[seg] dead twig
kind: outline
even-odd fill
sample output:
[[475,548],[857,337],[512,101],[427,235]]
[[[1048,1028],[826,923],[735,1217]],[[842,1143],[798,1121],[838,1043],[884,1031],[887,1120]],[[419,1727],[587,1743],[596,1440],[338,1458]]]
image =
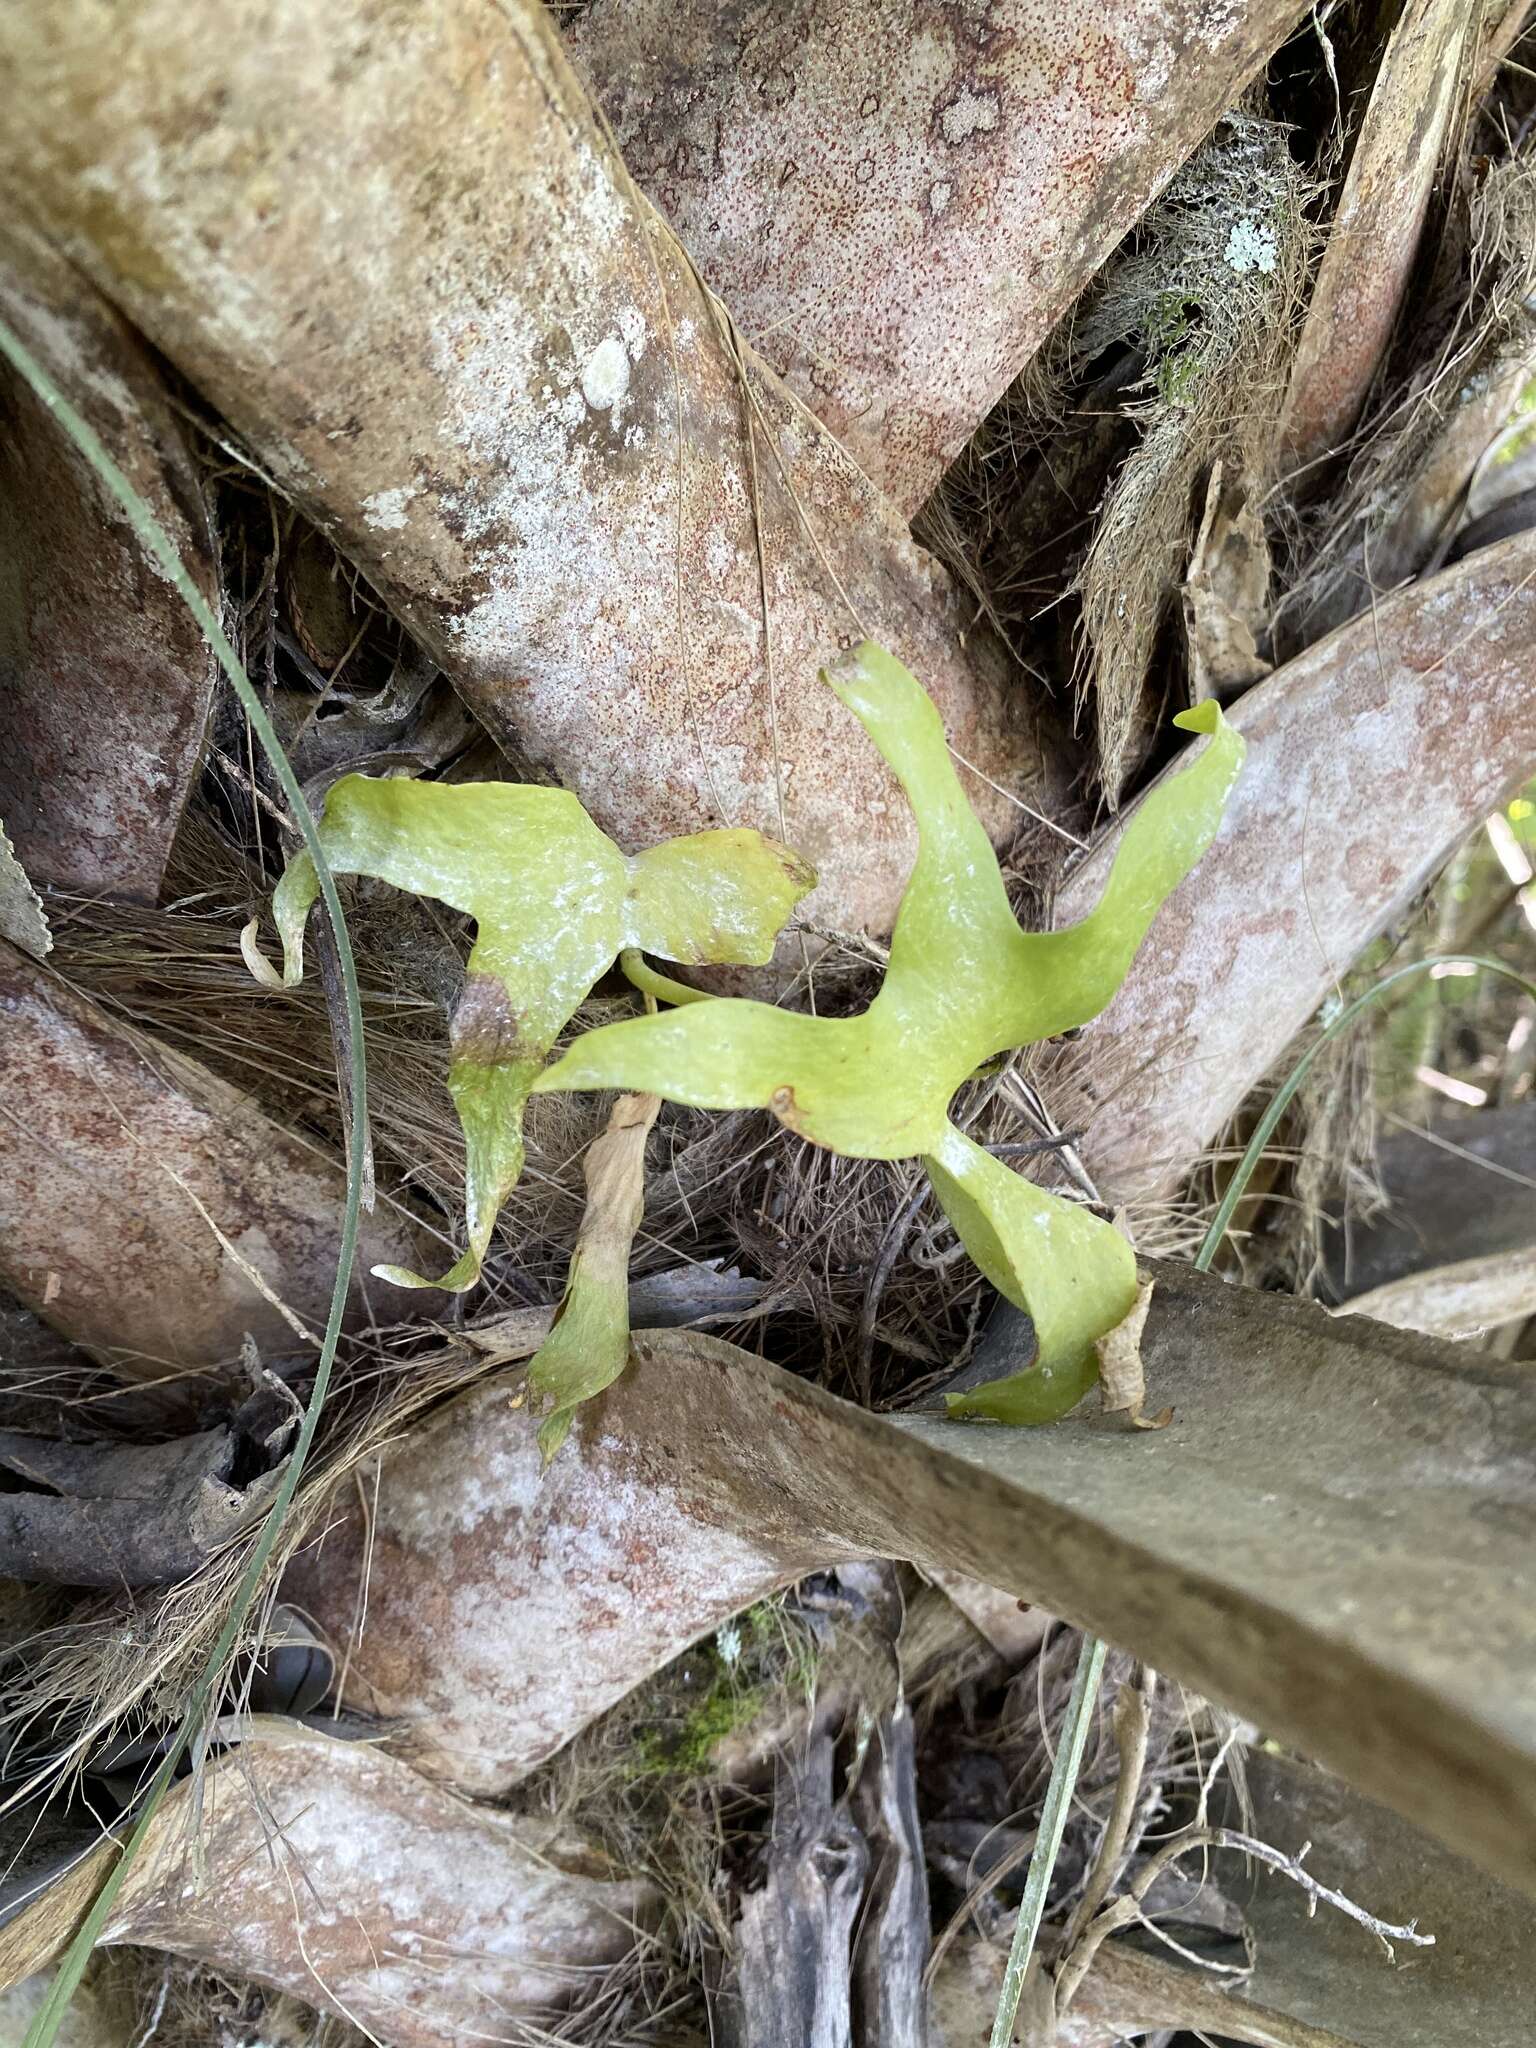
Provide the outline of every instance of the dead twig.
[[1100,1909],[1119,1877],[1126,1857],[1147,1760],[1151,1720],[1151,1706],[1157,1684],[1157,1673],[1146,1666],[1138,1666],[1129,1680],[1120,1686],[1112,1714],[1112,1728],[1119,1756],[1119,1771],[1109,1818],[1084,1893],[1067,1931],[1066,1949],[1069,1955]]
[[1243,1833],[1227,1828],[1194,1827],[1164,1847],[1145,1864],[1127,1891],[1096,1917],[1059,1970],[1056,1982],[1056,2011],[1063,2014],[1083,1982],[1098,1949],[1109,1935],[1143,1918],[1141,1903],[1159,1876],[1186,1854],[1198,1849],[1229,1849],[1258,1860],[1300,1886],[1307,1895],[1310,1914],[1320,1902],[1333,1907],[1375,1935],[1392,1958],[1394,1941],[1423,1947],[1434,1946],[1435,1936],[1418,1933],[1416,1921],[1398,1924],[1377,1917],[1335,1889],[1319,1882],[1302,1865],[1310,1843],[1295,1857]]

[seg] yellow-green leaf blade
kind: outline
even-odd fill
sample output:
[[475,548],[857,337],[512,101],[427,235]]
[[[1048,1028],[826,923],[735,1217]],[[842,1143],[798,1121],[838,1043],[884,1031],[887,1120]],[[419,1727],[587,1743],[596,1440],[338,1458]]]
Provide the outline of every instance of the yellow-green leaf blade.
[[986,1056],[988,993],[998,965],[1021,938],[990,840],[965,794],[952,763],[940,714],[916,678],[885,650],[867,640],[822,675],[841,701],[856,715],[905,790],[919,831],[919,850],[896,919],[887,974],[875,1007],[922,1020],[925,1029],[941,1022],[966,1073]]
[[1037,1336],[1037,1363],[1026,1371],[948,1400],[951,1415],[985,1417],[1017,1425],[1054,1421],[1074,1407],[1097,1379],[1096,1342],[1123,1320],[1136,1303],[1137,1285],[1134,1252],[1119,1232],[1087,1211],[1024,1180],[954,1127],[947,1126],[941,1146],[925,1160],[939,1200],[976,1264],[1001,1294],[1030,1316]]
[[633,856],[623,943],[679,962],[762,965],[771,960],[777,936],[799,901],[816,885],[816,871],[786,847],[748,827],[704,832],[668,841]]
[[1227,798],[1241,768],[1246,745],[1212,701],[1176,716],[1179,728],[1208,736],[1208,742],[1187,764],[1152,789],[1135,810],[1123,834],[1099,905],[1077,924],[1055,932],[1022,935],[1012,953],[1009,985],[996,1011],[997,1047],[1034,1042],[1077,1027],[1104,1009],[1118,989],[1161,906],[1199,862],[1219,832]]
[[[528,1094],[558,1037],[591,987],[625,945],[642,943],[675,959],[751,963],[769,959],[778,929],[815,877],[789,850],[748,829],[709,832],[628,858],[592,822],[575,797],[562,790],[505,783],[446,784],[351,775],[340,778],[328,794],[319,835],[335,873],[365,875],[447,904],[477,922],[465,985],[452,1019],[449,1083],[465,1139],[468,1249],[438,1280],[393,1267],[383,1275],[401,1285],[463,1291],[476,1284],[498,1214],[524,1166],[523,1117]],[[319,888],[306,853],[290,863],[273,896],[288,986],[301,979],[304,925]]]
[[534,1093],[613,1088],[653,1092],[668,1100],[701,1109],[730,1110],[774,1106],[774,1097],[808,1070],[817,1071],[823,1063],[816,1028],[819,1020],[744,999],[715,997],[664,1012],[621,1021],[583,1034],[563,1057],[539,1075]]

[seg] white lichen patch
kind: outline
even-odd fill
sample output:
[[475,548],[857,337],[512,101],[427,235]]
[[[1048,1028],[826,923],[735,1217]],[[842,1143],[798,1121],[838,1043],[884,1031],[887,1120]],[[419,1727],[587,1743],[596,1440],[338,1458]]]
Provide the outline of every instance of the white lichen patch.
[[415,493],[408,487],[401,486],[371,493],[362,502],[362,512],[366,525],[375,530],[401,530],[407,525],[407,509]]
[[644,354],[647,338],[647,326],[644,316],[637,307],[630,306],[621,310],[617,317],[616,324],[631,363],[638,363]]
[[[436,1675],[416,1701],[414,1737],[422,1756],[449,1758],[455,1783],[495,1792],[547,1755],[627,1690],[636,1667],[656,1667],[776,1585],[783,1562],[751,1533],[700,1522],[665,1481],[637,1468],[631,1444],[610,1433],[596,1446],[569,1446],[543,1475],[535,1441],[537,1419],[508,1405],[504,1388],[492,1388],[449,1411],[440,1434],[389,1466],[381,1496],[380,1532],[409,1542],[411,1555],[389,1566],[405,1576],[391,1590],[391,1644]],[[410,1601],[410,1582],[440,1576],[452,1555],[452,1602]],[[450,1550],[451,1531],[478,1537]],[[405,1616],[419,1613],[413,1640]]]
[[940,127],[946,141],[957,147],[978,133],[990,132],[998,128],[1000,117],[1000,98],[996,91],[977,91],[968,86],[962,86],[955,96],[939,113]]
[[611,412],[617,426],[629,390],[631,365],[628,351],[620,334],[614,332],[600,342],[583,363],[580,379],[582,392],[589,409]]
[[1224,260],[1228,267],[1240,275],[1260,274],[1273,275],[1277,266],[1278,246],[1274,228],[1245,215],[1234,223],[1229,234],[1224,251]]
[[426,1555],[450,1555],[455,1537],[471,1535],[487,1516],[501,1517],[528,1513],[538,1496],[542,1465],[531,1437],[514,1431],[488,1439],[483,1452],[456,1474],[456,1484],[446,1488],[426,1446],[417,1458],[392,1463],[381,1496],[380,1523],[395,1539]]

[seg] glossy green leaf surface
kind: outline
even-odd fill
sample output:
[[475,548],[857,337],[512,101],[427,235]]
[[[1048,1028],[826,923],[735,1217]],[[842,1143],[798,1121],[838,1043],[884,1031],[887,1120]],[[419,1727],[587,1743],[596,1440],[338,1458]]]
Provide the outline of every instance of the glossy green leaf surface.
[[1067,1202],[1018,1175],[951,1124],[925,1163],[941,1206],[978,1267],[1005,1297],[1028,1309],[1039,1339],[1039,1356],[1030,1369],[949,1399],[950,1413],[1018,1424],[1047,1422],[1069,1411],[1089,1391],[1097,1376],[1095,1342],[1127,1314],[1138,1296],[1135,1255],[1128,1240],[1081,1205]]
[[767,1108],[806,1139],[852,1157],[925,1159],[946,1212],[987,1278],[1035,1320],[1040,1357],[1029,1373],[953,1402],[956,1412],[1035,1421],[1065,1412],[1093,1380],[1093,1342],[1123,1318],[1135,1297],[1134,1260],[1119,1233],[1082,1210],[1023,1181],[964,1139],[949,1120],[949,1104],[961,1084],[989,1058],[1083,1024],[1113,997],[1161,904],[1197,863],[1217,832],[1244,746],[1211,702],[1174,721],[1208,742],[1180,771],[1156,786],[1128,820],[1100,904],[1077,925],[1046,934],[1022,932],[1011,911],[996,856],[958,781],[937,710],[908,670],[867,642],[826,677],[903,784],[918,824],[919,851],[899,913],[883,984],[867,1012],[853,1018],[821,1019],[736,999],[712,999],[589,1032],[537,1080],[538,1089],[641,1088],[702,1109]]
[[[524,1105],[556,1039],[595,982],[625,949],[642,948],[681,963],[766,964],[785,920],[816,877],[790,850],[748,828],[703,832],[628,857],[594,825],[574,795],[557,789],[501,783],[446,784],[351,775],[338,779],[326,801],[319,834],[334,873],[366,875],[443,903],[474,918],[477,932],[452,1024],[448,1083],[466,1140],[467,1249],[437,1281],[394,1267],[379,1272],[398,1285],[464,1291],[477,1281],[497,1214],[522,1171]],[[291,862],[274,893],[273,909],[284,951],[283,982],[294,986],[303,974],[303,931],[318,890],[313,863],[302,853]]]

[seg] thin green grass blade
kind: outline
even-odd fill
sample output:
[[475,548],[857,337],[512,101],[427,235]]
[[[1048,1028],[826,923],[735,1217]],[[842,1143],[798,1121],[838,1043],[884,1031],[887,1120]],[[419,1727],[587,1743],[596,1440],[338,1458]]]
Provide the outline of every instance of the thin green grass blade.
[[1011,2048],[1021,1995],[1044,1911],[1098,1697],[1107,1648],[1102,1640],[1085,1635],[1081,1644],[1078,1663],[1044,1803],[1036,1847],[1032,1856],[988,2048]]
[[1442,965],[1469,965],[1507,980],[1536,1001],[1536,982],[1491,957],[1453,953],[1429,955],[1387,972],[1339,1012],[1322,1031],[1314,1044],[1299,1058],[1267,1106],[1244,1151],[1194,1261],[1195,1269],[1208,1272],[1264,1151],[1292,1099],[1324,1048],[1398,983]]
[[335,1283],[313,1388],[286,1472],[239,1584],[224,1626],[193,1692],[177,1735],[153,1779],[141,1813],[63,1959],[48,1994],[27,2032],[24,2048],[52,2048],[66,2010],[136,1854],[143,1845],[183,1752],[207,1715],[221,1673],[237,1641],[299,1483],[325,1401],[356,1254],[367,1131],[366,1070],[359,986],[345,918],[313,817],[260,700],[210,606],[193,583],[160,524],[93,431],[14,333],[0,320],[0,350],[66,432],[123,509],[132,530],[192,612],[235,691],[268,758],[313,862],[333,929],[348,1018],[350,1046],[350,1118],[346,1196]]

